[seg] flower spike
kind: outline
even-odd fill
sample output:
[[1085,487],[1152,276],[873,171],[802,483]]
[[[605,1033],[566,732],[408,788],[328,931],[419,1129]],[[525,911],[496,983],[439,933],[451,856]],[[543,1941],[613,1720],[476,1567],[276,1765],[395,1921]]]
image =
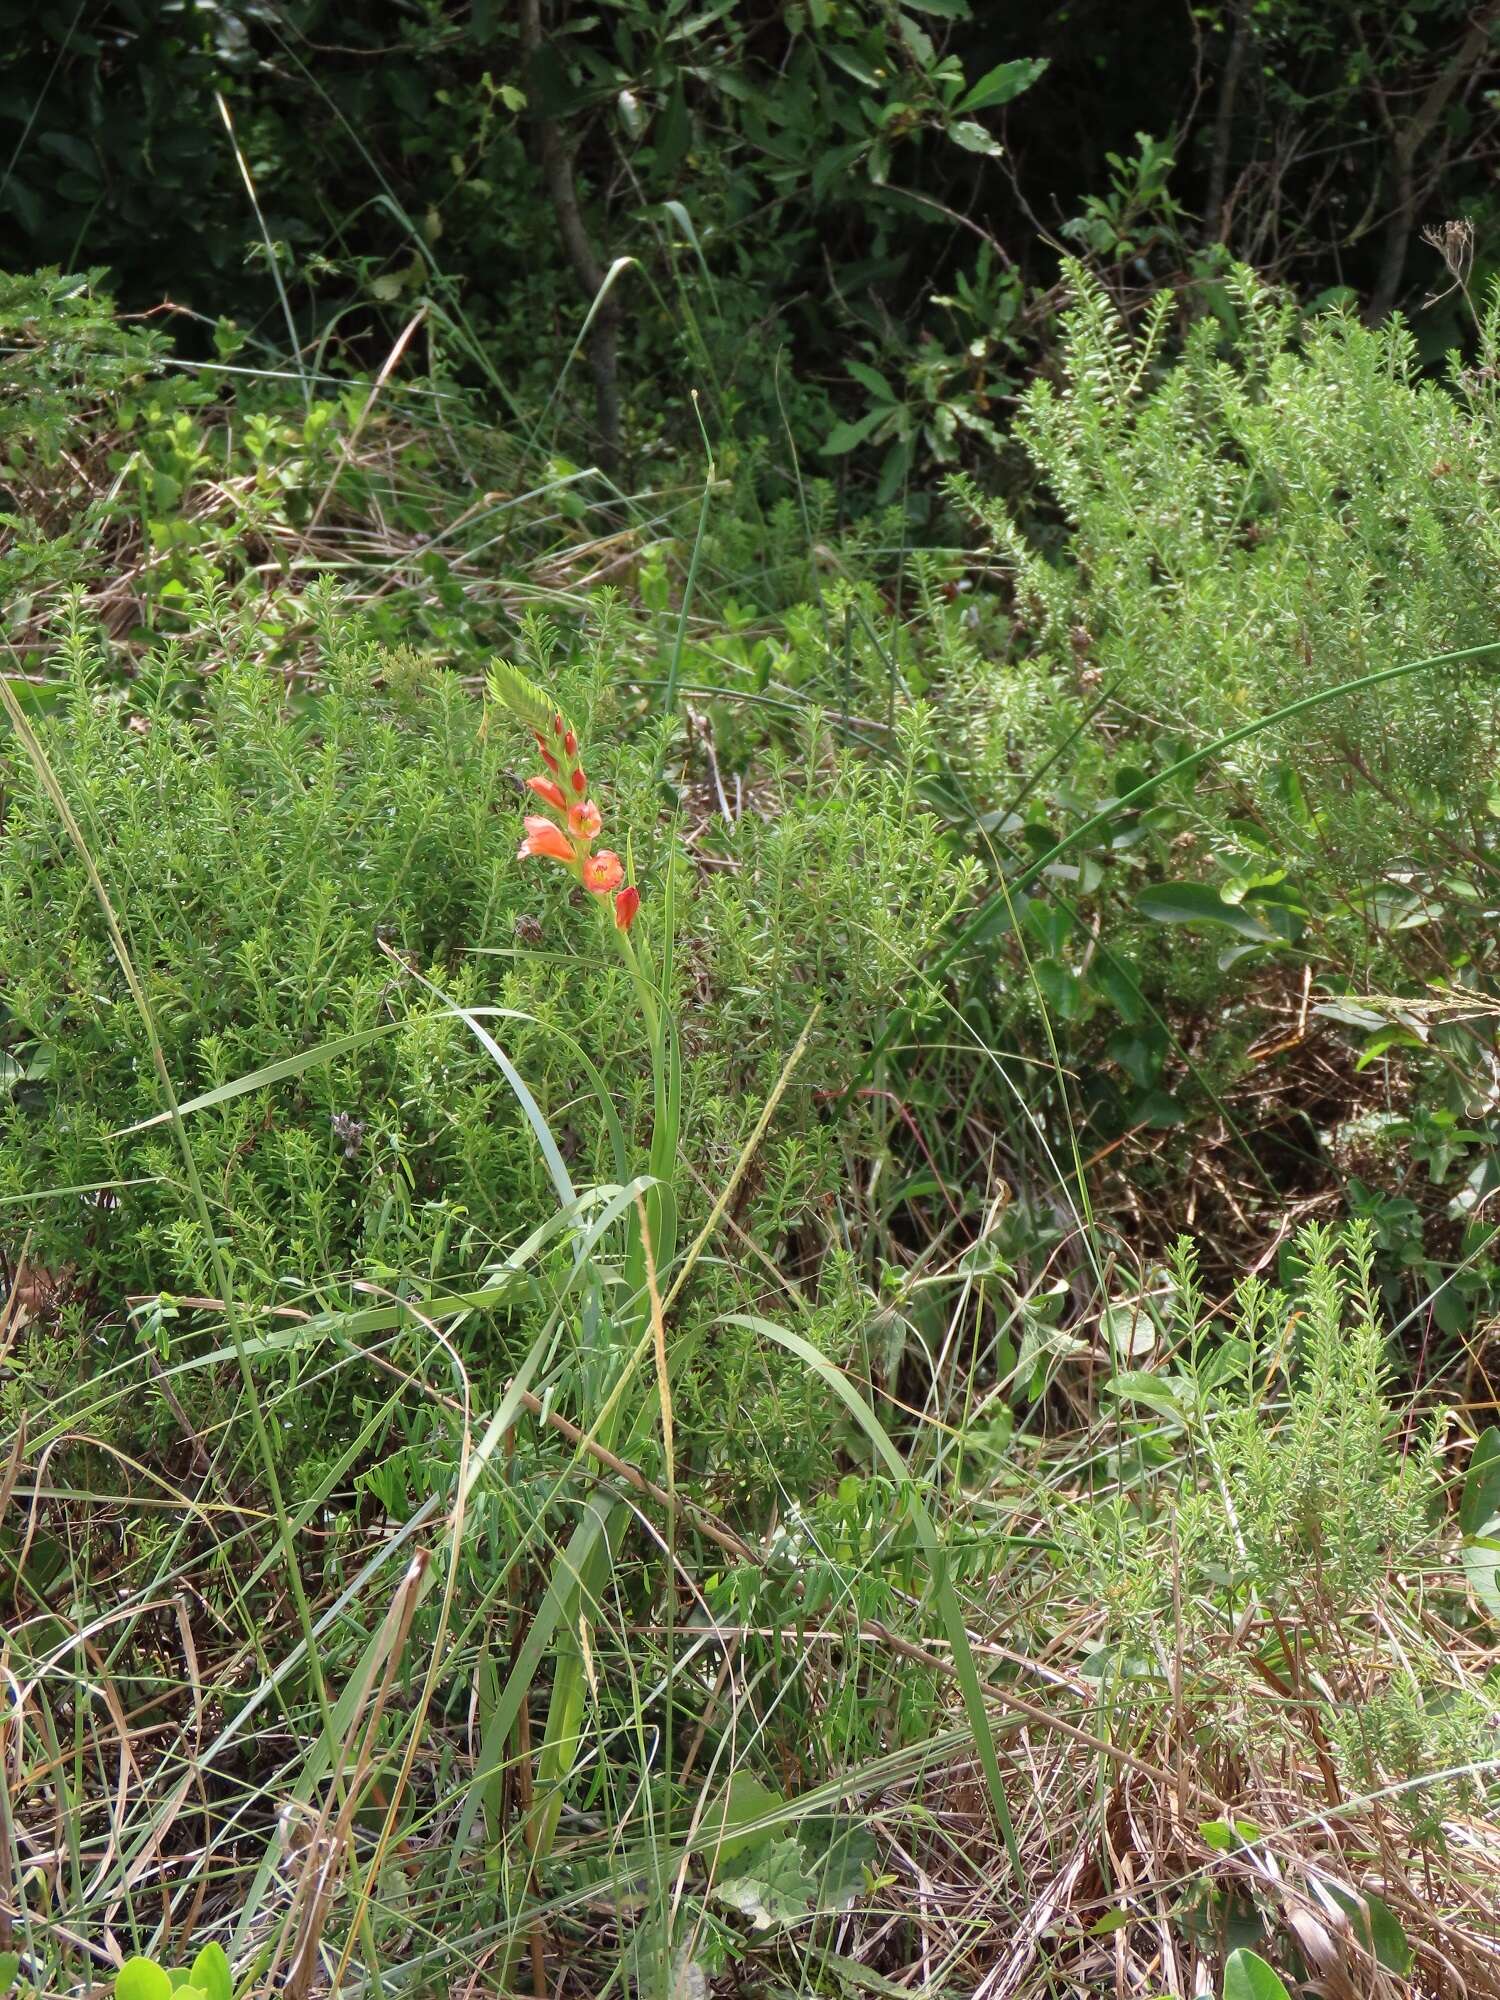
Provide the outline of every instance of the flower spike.
[[603,917],[606,898],[612,898],[609,913],[621,952],[639,979],[634,952],[627,935],[639,912],[641,900],[637,887],[625,884],[625,867],[618,853],[606,848],[594,852],[593,844],[603,830],[602,812],[588,796],[589,782],[580,760],[578,735],[548,692],[508,662],[495,661],[488,676],[488,693],[530,729],[547,774],[528,777],[527,789],[557,817],[528,814],[518,857],[555,859],[598,903]]

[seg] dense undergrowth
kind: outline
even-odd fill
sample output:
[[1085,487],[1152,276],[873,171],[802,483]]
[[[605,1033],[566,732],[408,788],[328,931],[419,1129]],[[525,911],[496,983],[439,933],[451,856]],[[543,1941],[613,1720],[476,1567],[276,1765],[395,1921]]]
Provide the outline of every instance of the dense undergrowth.
[[[895,512],[841,530],[833,492],[754,445],[638,492],[492,428],[449,380],[241,377],[234,344],[189,369],[79,278],[7,282],[1,569],[13,643],[0,893],[0,1181],[11,1282],[0,1327],[6,1811],[0,1830],[0,1948],[37,1992],[81,1992],[133,1952],[177,1964],[222,1941],[237,1992],[1215,1993],[1237,1947],[1338,1992],[1500,1991],[1492,1918],[1496,1465],[1487,1341],[1496,1306],[1495,643],[1496,326],[1448,383],[1420,377],[1404,330],[1300,318],[1243,272],[1191,323],[1166,300],[1133,329],[1079,270],[1054,379],[1032,387],[1016,428],[1031,463],[1005,505],[968,480],[947,496],[964,541],[912,550]],[[641,904],[624,932],[582,878],[515,852],[554,713]]]

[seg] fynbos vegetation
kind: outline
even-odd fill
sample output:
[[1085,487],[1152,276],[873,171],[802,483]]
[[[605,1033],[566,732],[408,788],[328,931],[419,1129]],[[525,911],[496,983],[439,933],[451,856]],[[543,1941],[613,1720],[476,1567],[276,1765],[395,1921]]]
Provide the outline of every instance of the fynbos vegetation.
[[13,12],[0,312],[0,706],[0,1994],[178,2000],[446,1995],[1215,2000],[1499,1994],[1500,1431],[1494,1424],[1500,1168],[1500,297],[1494,285],[1494,7],[1247,6],[1059,11],[1025,27],[961,0],[441,8],[225,4]]

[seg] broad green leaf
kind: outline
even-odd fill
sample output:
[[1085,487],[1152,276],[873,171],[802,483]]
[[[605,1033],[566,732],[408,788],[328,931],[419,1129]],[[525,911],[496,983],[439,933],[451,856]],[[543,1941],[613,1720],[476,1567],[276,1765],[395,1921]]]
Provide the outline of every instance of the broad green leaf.
[[1100,1333],[1117,1362],[1131,1362],[1153,1352],[1158,1344],[1159,1330],[1149,1310],[1138,1301],[1125,1300],[1107,1304],[1100,1313],[1098,1323]]
[[1373,1955],[1382,1967],[1403,1976],[1410,1971],[1414,1956],[1404,1930],[1390,1908],[1379,1896],[1367,1891],[1356,1893],[1337,1884],[1324,1882],[1323,1886],[1349,1918],[1353,1932],[1362,1946]]
[[889,502],[908,476],[915,454],[915,440],[910,436],[896,440],[883,461],[876,493],[877,500],[881,505]]
[[984,126],[973,120],[959,120],[948,128],[948,137],[965,150],[992,157],[1001,157],[1004,149],[993,137]]
[[1367,1040],[1356,1062],[1356,1072],[1360,1072],[1393,1048],[1420,1048],[1424,1045],[1422,1037],[1405,1027],[1392,1025],[1382,1029]]
[[1171,1129],[1186,1122],[1187,1113],[1181,1103],[1170,1093],[1156,1088],[1143,1093],[1127,1107],[1128,1122],[1133,1126],[1144,1126],[1156,1130]]
[[1084,1001],[1082,980],[1065,963],[1051,957],[1034,960],[1032,971],[1040,997],[1049,1014],[1055,1019],[1071,1022],[1083,1012]]
[[115,1979],[115,2000],[172,2000],[173,1988],[169,1975],[164,1969],[148,1958],[137,1956],[125,1961]]
[[0,1995],[7,1994],[16,1983],[20,1965],[19,1955],[11,1950],[0,1954]]
[[829,43],[823,52],[831,62],[866,89],[878,93],[881,88],[881,79],[871,67],[853,52],[834,43]]
[[1168,1379],[1143,1371],[1124,1371],[1109,1378],[1104,1385],[1105,1391],[1120,1401],[1143,1405],[1180,1424],[1184,1415],[1183,1405]]
[[1138,983],[1127,966],[1115,954],[1100,950],[1089,975],[1090,986],[1109,1002],[1127,1025],[1136,1026],[1144,1017],[1143,1002]]
[[877,1843],[866,1827],[853,1821],[834,1832],[826,1847],[815,1851],[809,1838],[804,1838],[808,1871],[816,1885],[815,1906],[820,1914],[842,1914],[849,1910],[864,1891],[867,1878],[872,1875],[878,1856]]
[[1500,1511],[1500,1429],[1492,1425],[1477,1439],[1465,1479],[1459,1509],[1459,1523],[1464,1535],[1477,1535],[1491,1532],[1490,1525]]
[[991,69],[969,89],[956,108],[962,114],[995,108],[1009,103],[1036,83],[1048,67],[1047,58],[1029,58],[1004,62]]
[[1276,934],[1246,909],[1226,904],[1216,890],[1207,884],[1191,882],[1152,884],[1137,897],[1137,908],[1153,921],[1170,924],[1210,923],[1224,927],[1257,944],[1274,944],[1280,941]]
[[936,52],[931,36],[907,16],[898,12],[895,17],[899,33],[909,52],[919,67],[925,70],[930,68],[934,61]]
[[888,383],[877,371],[859,360],[848,360],[845,365],[848,373],[864,388],[879,400],[888,404],[896,400]]
[[769,1839],[774,1829],[756,1827],[755,1822],[771,1818],[786,1806],[784,1796],[745,1771],[736,1771],[718,1800],[705,1809],[704,1826],[707,1832],[723,1827],[716,1849],[719,1862],[724,1862]]
[[1493,1423],[1476,1444],[1464,1481],[1464,1491],[1458,1503],[1458,1526],[1464,1530],[1464,1571],[1469,1587],[1489,1615],[1500,1623],[1500,1432]]
[[714,1897],[749,1918],[755,1929],[765,1930],[794,1923],[808,1915],[816,1898],[816,1885],[806,1872],[803,1852],[795,1838],[784,1837],[757,1854],[754,1869],[718,1882],[713,1890]]
[[207,2000],[233,2000],[233,1988],[231,1971],[228,1959],[221,1945],[214,1940],[200,1948],[192,1963],[191,1970],[192,1983],[204,1993]]
[[887,408],[881,407],[867,413],[855,421],[837,423],[820,448],[823,455],[834,456],[843,455],[864,442],[888,414]]
[[1366,1031],[1382,1029],[1386,1024],[1386,1017],[1349,999],[1316,1003],[1310,1010],[1313,1015],[1333,1020],[1347,1026]]
[[1232,1953],[1226,1963],[1223,1986],[1223,2000],[1291,2000],[1286,1987],[1271,1967],[1253,1951],[1242,1948]]
[[[1500,1622],[1500,1539],[1493,1535],[1465,1537],[1462,1552],[1463,1565],[1468,1582],[1475,1596],[1492,1618]],[[1500,1520],[1493,1524],[1500,1530]]]
[[1369,1924],[1375,1957],[1384,1968],[1403,1976],[1410,1971],[1413,1963],[1412,1949],[1402,1926],[1388,1905],[1378,1896],[1365,1891],[1364,1899],[1369,1915]]

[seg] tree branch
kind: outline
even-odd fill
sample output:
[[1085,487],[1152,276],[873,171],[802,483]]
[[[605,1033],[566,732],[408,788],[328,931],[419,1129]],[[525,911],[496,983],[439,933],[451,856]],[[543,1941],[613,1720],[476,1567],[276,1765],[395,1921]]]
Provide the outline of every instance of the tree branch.
[[618,383],[619,311],[612,293],[601,296],[606,274],[592,242],[579,203],[574,172],[574,147],[569,144],[557,121],[538,109],[536,62],[545,44],[540,0],[520,0],[520,40],[528,76],[528,92],[539,161],[566,254],[585,299],[594,310],[587,341],[591,371],[594,380],[601,464],[612,471],[618,463],[620,448],[620,409]]
[[1237,0],[1230,43],[1214,118],[1213,139],[1206,196],[1203,209],[1203,241],[1226,243],[1229,234],[1228,173],[1236,99],[1251,43],[1251,0]]
[[1435,77],[1412,115],[1399,126],[1391,116],[1382,92],[1380,96],[1381,115],[1392,137],[1391,166],[1394,200],[1388,216],[1379,273],[1366,316],[1371,325],[1385,318],[1396,302],[1415,223],[1418,198],[1415,162],[1452,98],[1486,56],[1495,22],[1500,21],[1500,0],[1489,0],[1474,17],[1456,52]]

